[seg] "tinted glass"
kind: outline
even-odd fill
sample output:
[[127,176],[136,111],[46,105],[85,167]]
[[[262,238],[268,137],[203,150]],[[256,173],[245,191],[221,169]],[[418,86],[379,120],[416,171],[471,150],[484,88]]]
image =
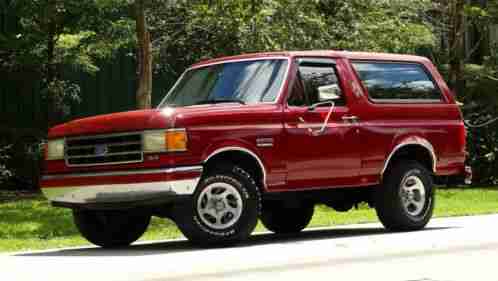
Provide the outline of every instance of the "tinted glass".
[[294,83],[292,89],[291,93],[288,99],[288,104],[291,106],[305,106],[310,105],[305,96],[301,77],[299,71],[297,74],[297,78]]
[[[293,87],[292,92],[288,100],[288,105],[299,106],[308,106],[320,102],[318,87],[328,87],[334,89],[335,92],[342,97],[341,90],[335,68],[333,64],[308,63],[304,63],[299,66],[298,77]],[[345,104],[343,99],[336,101],[337,106]]]
[[274,102],[282,85],[287,68],[287,60],[281,59],[273,59],[271,60],[261,60],[227,63],[214,65],[191,70],[186,73],[162,102],[159,107],[172,106],[188,106],[198,104],[204,104],[228,101],[236,101],[248,104],[263,102]]
[[376,100],[410,100],[437,101],[441,101],[441,94],[421,65],[405,63],[388,63],[366,62],[355,62],[353,65],[363,83],[367,89],[371,99]]

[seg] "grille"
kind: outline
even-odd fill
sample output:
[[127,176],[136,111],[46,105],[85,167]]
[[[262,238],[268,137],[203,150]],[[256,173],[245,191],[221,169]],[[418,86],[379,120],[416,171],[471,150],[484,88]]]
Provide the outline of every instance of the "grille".
[[66,139],[65,152],[65,159],[68,166],[91,166],[98,165],[119,164],[141,162],[143,161],[142,142],[142,135],[139,133],[132,133],[128,134],[102,135],[78,138],[70,138]]

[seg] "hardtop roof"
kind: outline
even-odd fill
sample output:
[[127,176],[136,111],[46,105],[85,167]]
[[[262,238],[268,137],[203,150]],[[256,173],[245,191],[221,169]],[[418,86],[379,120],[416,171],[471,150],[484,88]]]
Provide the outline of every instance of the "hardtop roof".
[[292,51],[272,52],[252,53],[233,56],[222,57],[201,61],[191,66],[194,67],[198,67],[211,64],[220,63],[227,61],[235,61],[239,60],[263,58],[276,57],[326,57],[343,58],[353,60],[371,60],[394,61],[424,63],[430,61],[426,58],[421,56],[400,54],[381,53],[369,52],[354,52],[346,51],[324,50],[315,50],[311,51]]

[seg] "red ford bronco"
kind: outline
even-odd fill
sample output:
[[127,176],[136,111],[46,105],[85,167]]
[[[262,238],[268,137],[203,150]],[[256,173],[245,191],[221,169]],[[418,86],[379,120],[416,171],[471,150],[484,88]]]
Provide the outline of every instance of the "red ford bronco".
[[470,169],[464,165],[466,153],[466,132],[459,108],[446,84],[428,59],[416,56],[328,51],[307,51],[252,54],[209,60],[193,65],[180,78],[156,109],[118,113],[81,119],[54,127],[49,132],[44,173],[41,183],[43,192],[54,206],[72,208],[76,226],[84,237],[94,244],[106,247],[126,246],[138,239],[145,231],[152,216],[172,218],[190,241],[200,245],[231,243],[245,239],[251,234],[259,218],[268,229],[276,233],[300,232],[311,221],[315,205],[321,203],[343,213],[359,203],[366,202],[375,209],[381,222],[388,230],[401,231],[422,229],[428,222],[434,209],[434,179],[451,176],[470,176]]

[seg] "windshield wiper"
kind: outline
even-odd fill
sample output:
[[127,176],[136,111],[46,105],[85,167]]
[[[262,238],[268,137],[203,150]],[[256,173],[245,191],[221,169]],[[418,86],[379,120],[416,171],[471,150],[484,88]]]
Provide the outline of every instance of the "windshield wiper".
[[238,103],[243,105],[247,104],[243,101],[238,99],[220,99],[216,100],[206,100],[197,102],[192,105],[196,105],[209,104],[224,103]]

